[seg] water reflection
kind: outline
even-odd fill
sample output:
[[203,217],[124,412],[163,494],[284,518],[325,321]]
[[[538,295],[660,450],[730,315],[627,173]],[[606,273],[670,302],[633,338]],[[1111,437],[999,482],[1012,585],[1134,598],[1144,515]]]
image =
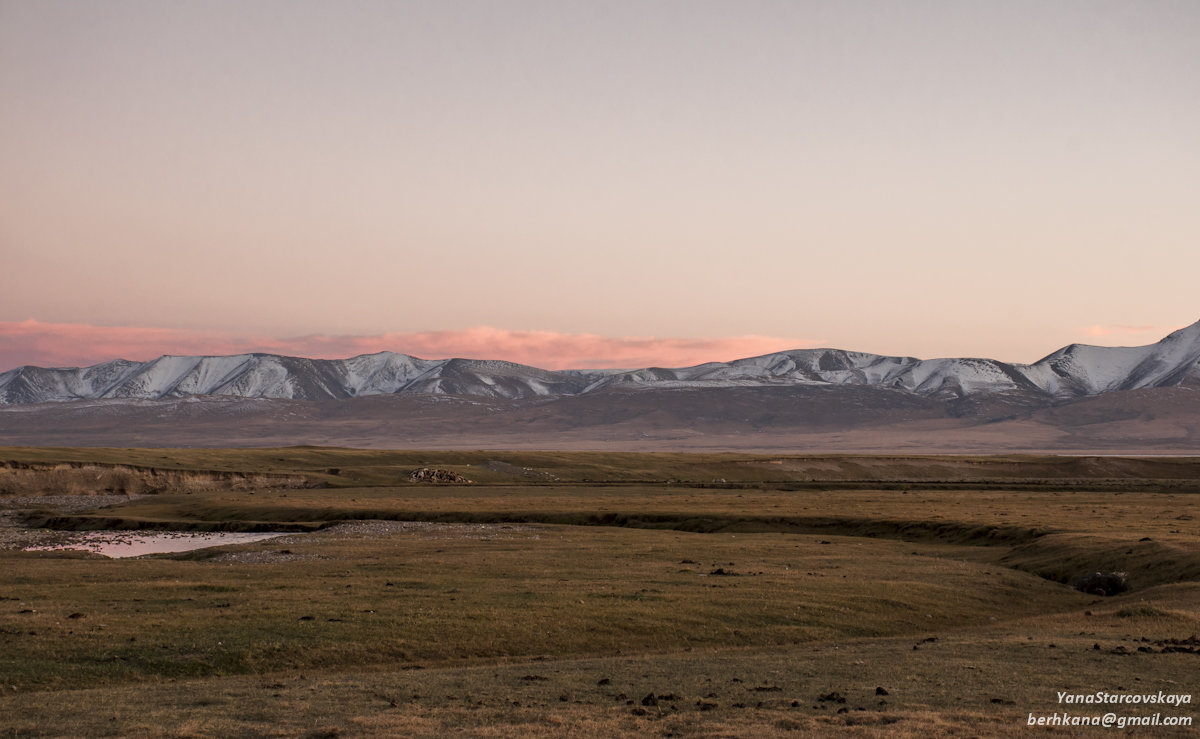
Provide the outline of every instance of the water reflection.
[[286,535],[293,532],[261,532],[255,533],[233,532],[181,532],[175,531],[148,533],[116,532],[106,531],[80,533],[71,537],[71,541],[50,546],[27,547],[29,551],[78,550],[91,552],[114,558],[125,558],[150,554],[179,552],[224,545],[250,543]]

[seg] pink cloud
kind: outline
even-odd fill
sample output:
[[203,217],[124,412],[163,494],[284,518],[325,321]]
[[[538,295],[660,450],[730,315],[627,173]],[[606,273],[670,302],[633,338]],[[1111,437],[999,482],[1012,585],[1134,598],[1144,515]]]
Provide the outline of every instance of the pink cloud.
[[1108,325],[1093,325],[1082,329],[1087,336],[1101,338],[1112,336],[1139,334],[1164,335],[1168,332],[1159,326],[1147,325],[1135,326],[1116,324]]
[[551,369],[580,368],[635,368],[651,366],[679,367],[710,361],[722,361],[815,345],[810,341],[755,335],[714,338],[609,337],[592,334],[572,334],[544,331],[515,331],[482,326],[465,330],[342,336],[312,335],[287,338],[243,337],[216,332],[144,327],[111,327],[69,323],[48,323],[31,320],[20,322],[0,322],[0,371],[25,364],[56,367],[88,365],[119,358],[142,361],[165,354],[200,355],[263,352],[315,358],[340,358],[382,351],[394,351],[426,358],[464,357],[482,359],[500,359]]

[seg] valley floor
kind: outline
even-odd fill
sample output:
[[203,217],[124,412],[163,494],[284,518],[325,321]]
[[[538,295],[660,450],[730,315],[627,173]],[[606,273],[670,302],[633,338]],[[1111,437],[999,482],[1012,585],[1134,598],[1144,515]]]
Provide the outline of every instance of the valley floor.
[[[1200,463],[1192,459],[960,457],[848,457],[397,452],[296,448],[270,451],[2,449],[0,563],[0,736],[863,736],[1096,736],[1095,726],[1036,727],[1029,721],[1144,720],[1158,725],[1127,726],[1121,735],[1174,736],[1195,730],[1167,723],[1200,719]],[[29,542],[62,541],[85,529],[260,530],[283,527],[297,533],[251,544],[118,560],[77,552],[22,551]],[[1091,571],[1124,571],[1129,590],[1109,597],[1074,590],[1064,583]],[[407,473],[424,467],[446,469],[474,482],[437,485],[408,482]],[[1061,696],[1099,693],[1169,699],[1164,703],[1069,703]],[[231,470],[307,484],[244,488]],[[99,475],[113,490],[99,498],[77,491],[78,480]],[[169,477],[169,490],[146,487]]]

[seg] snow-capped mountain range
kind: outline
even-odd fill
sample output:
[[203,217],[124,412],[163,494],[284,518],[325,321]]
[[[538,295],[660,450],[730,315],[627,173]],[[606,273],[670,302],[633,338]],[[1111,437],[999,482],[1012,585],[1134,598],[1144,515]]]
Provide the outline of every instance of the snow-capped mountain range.
[[732,361],[669,369],[551,371],[504,361],[459,359],[428,360],[386,351],[340,360],[319,360],[264,354],[225,356],[165,356],[146,362],[116,360],[84,368],[46,368],[23,366],[0,374],[0,404],[6,405],[103,399],[169,399],[193,396],[214,396],[324,400],[388,394],[422,394],[516,398],[577,396],[602,391],[726,387],[854,385],[876,386],[918,395],[948,399],[1003,393],[1033,394],[1053,401],[1126,390],[1200,383],[1200,325],[1199,321],[1151,345],[1138,347],[1106,347],[1072,344],[1032,364],[1011,364],[989,359],[955,358],[924,360],[831,349],[794,350]]

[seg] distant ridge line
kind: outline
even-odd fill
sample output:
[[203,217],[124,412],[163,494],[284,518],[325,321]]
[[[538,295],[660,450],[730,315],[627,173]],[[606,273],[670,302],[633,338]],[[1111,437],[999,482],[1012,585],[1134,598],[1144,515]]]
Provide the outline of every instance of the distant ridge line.
[[314,400],[332,400],[386,394],[450,395],[508,399],[569,397],[614,390],[699,390],[718,387],[873,386],[904,393],[949,400],[1000,394],[1026,394],[1047,399],[1067,399],[1142,388],[1200,385],[1200,325],[1199,321],[1151,345],[1136,347],[1101,347],[1074,343],[1028,365],[977,358],[918,359],[832,349],[792,350],[725,362],[710,362],[683,368],[654,367],[629,370],[548,370],[503,360],[458,358],[430,360],[388,351],[342,359],[326,360],[261,353],[220,356],[164,356],[145,362],[115,360],[82,368],[19,367],[0,374],[0,406],[108,399],[154,400],[212,396]]

